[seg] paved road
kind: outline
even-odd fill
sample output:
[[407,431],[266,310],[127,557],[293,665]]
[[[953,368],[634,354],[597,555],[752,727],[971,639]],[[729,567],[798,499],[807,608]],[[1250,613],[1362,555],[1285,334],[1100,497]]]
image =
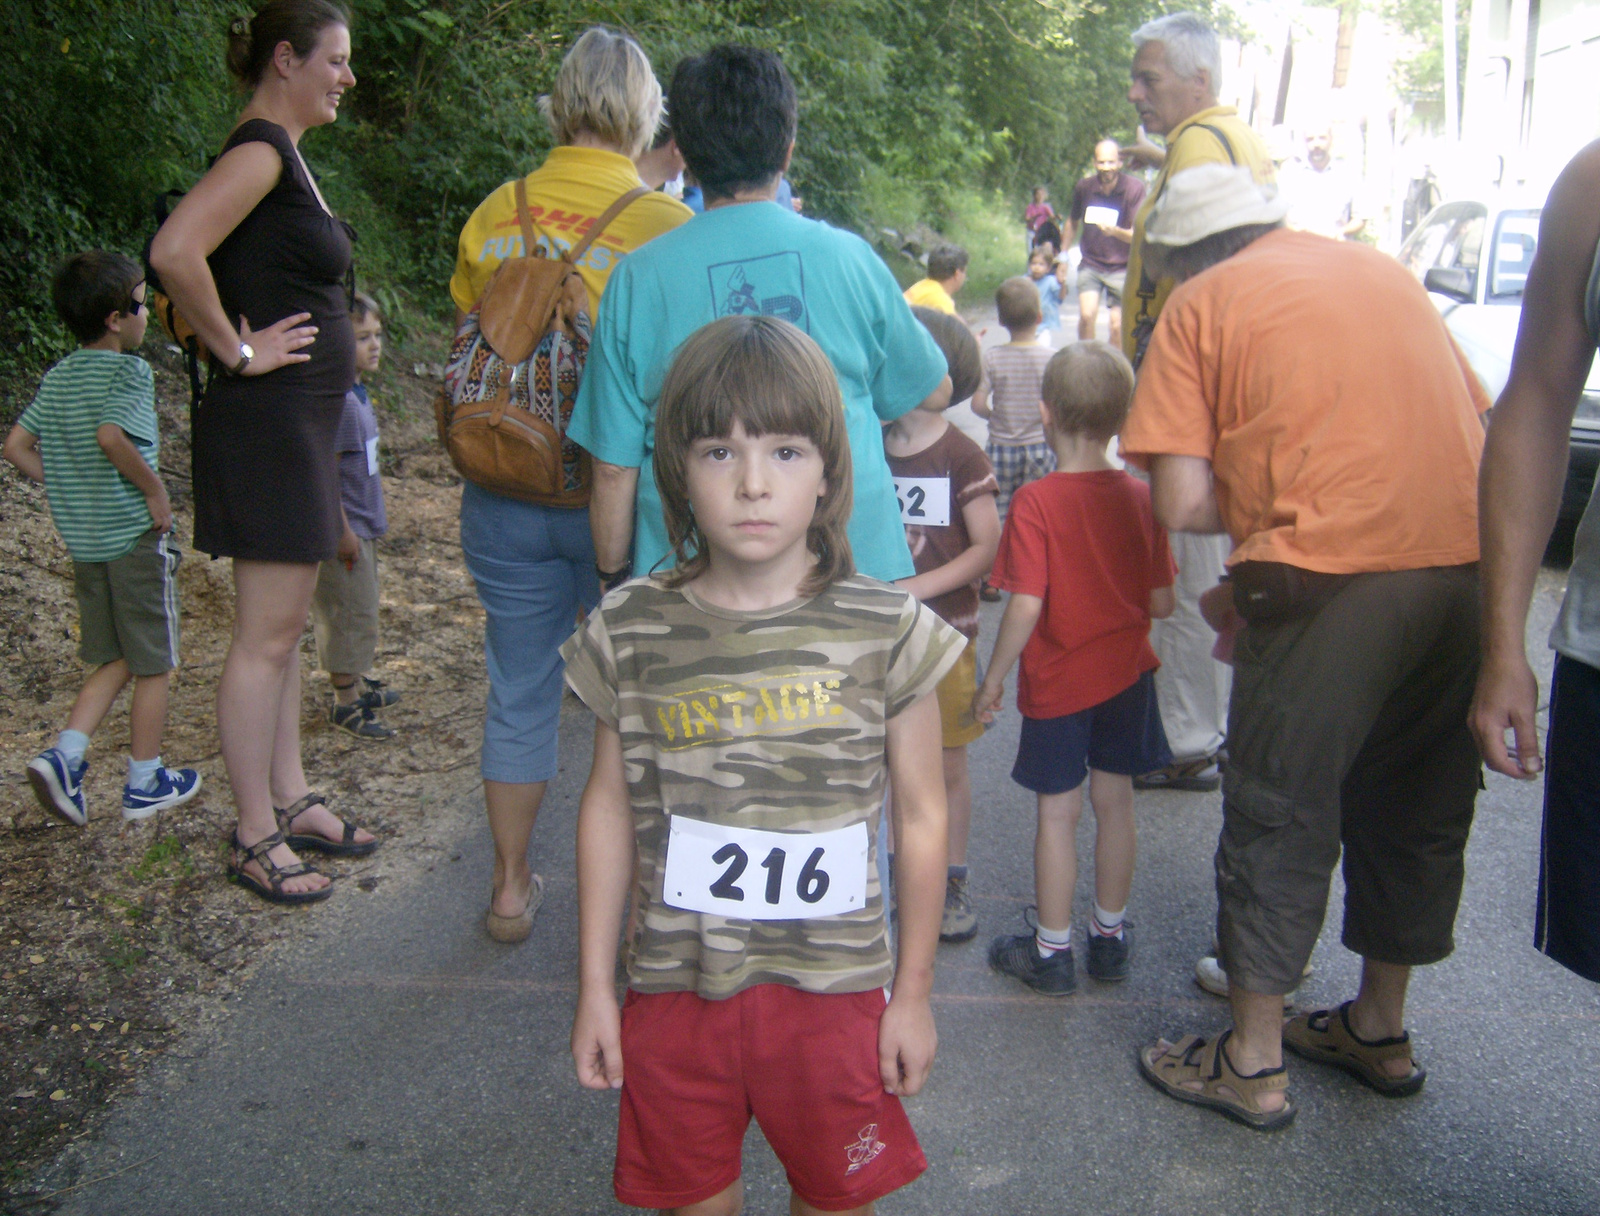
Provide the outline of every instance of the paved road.
[[[1341,1074],[1294,1064],[1298,1124],[1269,1138],[1159,1096],[1136,1076],[1133,1049],[1162,1032],[1218,1029],[1225,1007],[1193,987],[1190,966],[1209,938],[1213,901],[1209,862],[1221,812],[1217,795],[1141,794],[1137,811],[1143,849],[1132,908],[1141,936],[1133,978],[1121,988],[1092,984],[1067,1001],[1036,997],[987,971],[982,951],[990,933],[1015,926],[1031,892],[1032,799],[1008,780],[1018,721],[1013,713],[972,750],[978,806],[972,865],[984,931],[975,943],[941,948],[936,999],[942,1050],[932,1081],[910,1110],[932,1166],[924,1178],[880,1205],[884,1213],[1341,1213],[1592,1213],[1600,1211],[1600,1005],[1596,991],[1530,949],[1539,792],[1494,778],[1479,804],[1455,957],[1418,975],[1411,1018],[1430,1083],[1418,1098],[1387,1102]],[[346,911],[310,909],[299,918],[308,931],[245,987],[224,1030],[195,1059],[171,1061],[58,1171],[57,1185],[123,1172],[64,1196],[64,1213],[608,1213],[616,1099],[579,1089],[566,1051],[576,963],[573,820],[590,738],[585,715],[574,709],[564,719],[563,762],[536,840],[551,887],[533,937],[518,948],[495,946],[480,929],[491,853],[476,805],[440,813],[427,842],[440,860],[411,882],[337,893]],[[748,1212],[786,1213],[782,1173],[755,1131],[747,1148]],[[1306,999],[1336,1001],[1352,991],[1356,961],[1338,946],[1336,925],[1324,934]],[[1545,572],[1533,634],[1545,628],[1561,579]],[[1080,842],[1085,876],[1093,869],[1087,824]],[[997,608],[986,606],[985,647],[993,636]]]

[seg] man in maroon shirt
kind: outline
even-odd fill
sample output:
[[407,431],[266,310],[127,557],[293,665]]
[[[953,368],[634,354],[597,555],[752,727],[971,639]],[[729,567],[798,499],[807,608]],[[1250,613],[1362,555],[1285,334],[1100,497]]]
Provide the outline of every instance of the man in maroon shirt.
[[1062,247],[1070,246],[1075,231],[1081,226],[1080,249],[1082,256],[1078,277],[1080,313],[1078,333],[1080,341],[1094,338],[1102,291],[1107,297],[1110,329],[1114,342],[1121,331],[1121,303],[1135,216],[1146,194],[1144,182],[1122,171],[1120,150],[1115,140],[1104,139],[1094,149],[1095,173],[1076,183]]

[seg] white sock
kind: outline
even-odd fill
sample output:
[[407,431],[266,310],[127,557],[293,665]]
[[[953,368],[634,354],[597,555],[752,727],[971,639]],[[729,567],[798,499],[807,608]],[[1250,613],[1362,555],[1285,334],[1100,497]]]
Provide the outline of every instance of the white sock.
[[57,748],[65,754],[71,763],[75,765],[82,761],[90,741],[89,736],[83,732],[69,729],[61,731],[58,737]]
[[1070,925],[1063,930],[1052,930],[1040,925],[1036,930],[1036,948],[1041,958],[1048,958],[1062,951],[1070,950],[1072,942],[1072,933]]
[[1125,918],[1125,909],[1110,913],[1095,902],[1091,929],[1101,936],[1121,938],[1124,934],[1122,926]]
[[139,760],[129,757],[127,787],[136,791],[147,792],[154,787],[158,771],[161,766],[161,756],[148,760]]

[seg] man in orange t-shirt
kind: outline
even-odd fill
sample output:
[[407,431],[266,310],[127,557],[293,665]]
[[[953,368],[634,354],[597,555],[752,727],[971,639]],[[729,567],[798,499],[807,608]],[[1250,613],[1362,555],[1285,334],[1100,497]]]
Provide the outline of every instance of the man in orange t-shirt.
[[[1151,248],[1180,283],[1158,319],[1121,443],[1127,458],[1150,469],[1156,518],[1171,530],[1229,533],[1231,591],[1207,595],[1208,614],[1224,633],[1237,629],[1222,830],[1216,858],[1220,958],[1229,977],[1234,1028],[1213,1040],[1160,1041],[1140,1054],[1144,1075],[1173,1096],[1213,1107],[1248,1125],[1270,1130],[1292,1119],[1281,1048],[1344,1068],[1386,1095],[1414,1094],[1424,1083],[1403,1024],[1409,969],[1449,955],[1480,768],[1466,721],[1478,662],[1476,482],[1488,400],[1419,284],[1393,259],[1367,248],[1282,229],[1284,204],[1242,169],[1208,164],[1174,175],[1147,228]],[[1332,869],[1343,849],[1346,890],[1343,943],[1365,959],[1360,995],[1343,1005],[1281,1021],[1281,997],[1298,985],[1323,921]]]

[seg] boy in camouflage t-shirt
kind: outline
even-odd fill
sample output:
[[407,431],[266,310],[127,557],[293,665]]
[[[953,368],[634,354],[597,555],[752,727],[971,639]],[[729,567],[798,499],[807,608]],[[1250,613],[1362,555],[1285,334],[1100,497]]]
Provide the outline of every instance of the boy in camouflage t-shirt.
[[[898,1098],[919,1090],[936,1045],[928,999],[942,903],[946,840],[936,688],[966,640],[903,590],[853,573],[848,540],[849,452],[837,385],[823,352],[793,325],[772,318],[726,317],[685,342],[662,389],[654,464],[678,568],[613,590],[562,649],[568,683],[597,715],[595,759],[578,818],[581,986],[572,1047],[583,1084],[622,1089],[614,1188],[622,1203],[661,1210],[737,1211],[743,1136],[752,1112],[791,1178],[794,1212],[859,1210],[918,1176],[927,1165]],[[894,779],[900,924],[897,966],[888,949],[876,834],[888,778]],[[641,913],[630,946],[629,991],[619,1018],[612,975],[623,904],[632,874]]]

